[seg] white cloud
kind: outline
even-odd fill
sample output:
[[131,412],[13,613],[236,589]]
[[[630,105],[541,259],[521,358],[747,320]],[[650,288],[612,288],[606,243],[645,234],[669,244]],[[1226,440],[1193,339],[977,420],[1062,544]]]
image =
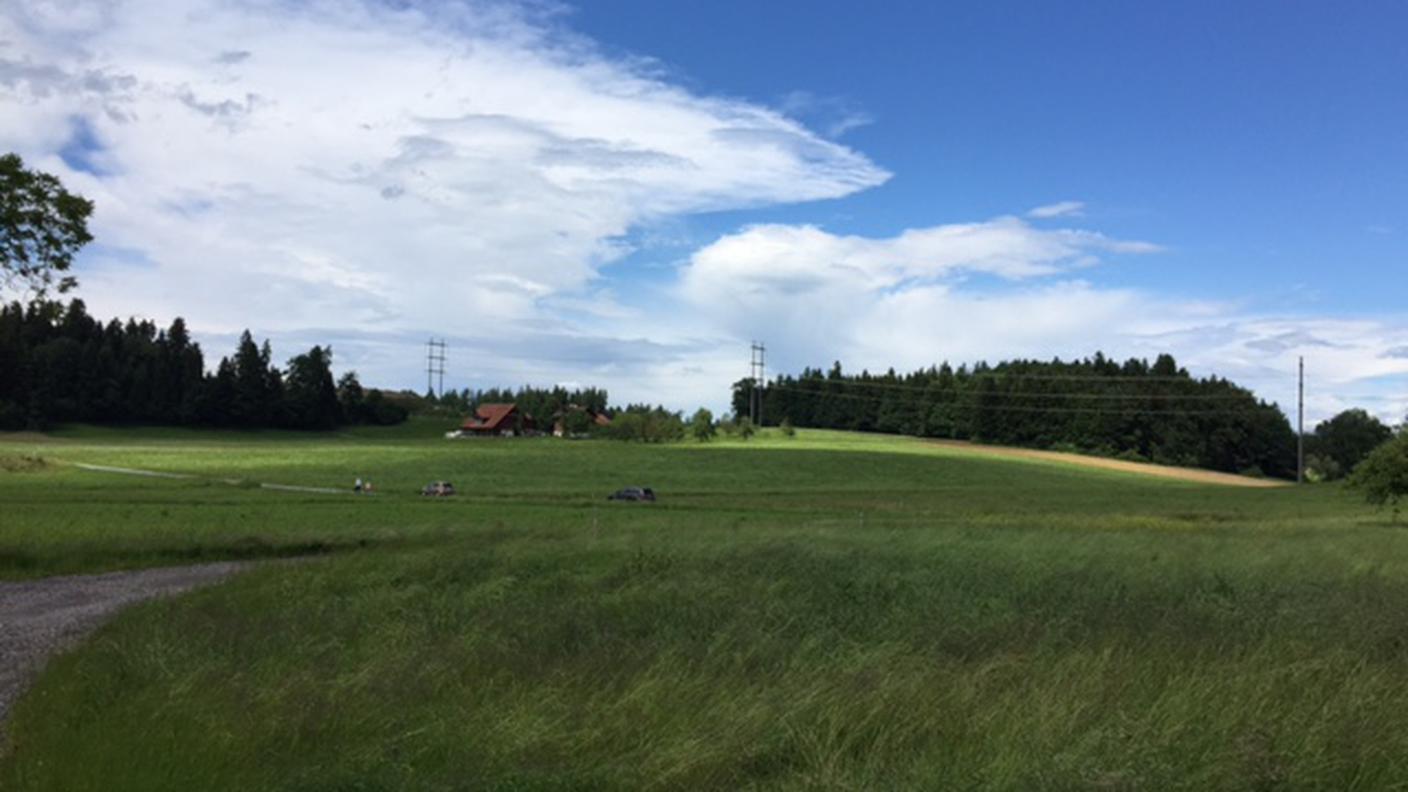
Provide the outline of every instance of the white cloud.
[[726,236],[696,252],[680,276],[681,295],[735,338],[766,338],[784,369],[842,360],[855,367],[924,366],[941,359],[960,360],[1003,357],[1043,349],[1067,353],[1060,345],[1094,324],[1126,320],[1141,298],[1134,292],[1098,289],[1077,281],[1042,282],[1017,289],[979,290],[964,282],[968,275],[992,275],[1010,281],[1030,280],[1090,265],[1099,253],[1150,253],[1158,248],[1148,243],[1115,240],[1093,232],[1069,229],[1041,230],[1011,216],[988,221],[913,229],[888,239],[835,235],[813,226],[762,225]]
[[207,332],[229,332],[247,326],[278,335],[310,327],[391,332],[424,328],[474,335],[494,327],[553,321],[543,301],[593,294],[601,267],[622,255],[621,235],[641,224],[684,213],[837,197],[881,183],[889,176],[865,157],[762,105],[692,93],[658,77],[641,61],[607,58],[588,43],[508,4],[476,3],[400,8],[356,0],[330,0],[313,4],[57,0],[0,7],[0,109],[0,150],[14,150],[97,202],[92,230],[106,248],[140,251],[152,266],[134,270],[94,249],[79,274],[94,311],[167,316],[180,311]]
[[[1237,305],[1210,305],[1091,282],[1102,258],[1155,252],[1157,247],[1078,229],[1036,227],[1016,216],[919,228],[881,239],[832,233],[811,225],[757,225],[724,236],[690,255],[673,287],[603,277],[603,270],[630,252],[626,233],[642,247],[681,248],[671,237],[681,214],[841,197],[883,183],[889,175],[863,155],[831,140],[870,119],[849,101],[796,92],[776,108],[684,90],[644,59],[607,56],[582,39],[513,5],[475,2],[403,7],[363,0],[322,0],[318,3],[30,0],[0,5],[0,150],[14,150],[98,203],[92,226],[100,242],[81,261],[82,294],[96,315],[187,316],[213,358],[229,350],[240,328],[272,335],[281,358],[315,343],[333,342],[339,366],[356,366],[374,383],[419,384],[426,335],[450,337],[451,384],[476,386],[573,380],[608,386],[616,399],[721,407],[729,383],[746,373],[747,339],[765,339],[775,371],[842,360],[849,367],[918,367],[942,360],[1173,352],[1197,370],[1235,377],[1286,403],[1296,355],[1310,360],[1312,411],[1329,412],[1355,392],[1381,396],[1380,415],[1408,409],[1395,387],[1408,369],[1406,322],[1260,316]],[[1084,204],[1065,201],[1030,210],[1028,218],[1079,218]]]
[[825,131],[827,138],[838,138],[855,129],[873,124],[875,120],[871,114],[846,98],[831,96],[819,96],[811,92],[798,90],[787,93],[781,100],[780,109],[789,116],[811,121]]
[[[946,360],[956,363],[1014,358],[1082,357],[1100,350],[1113,357],[1153,357],[1169,351],[1197,374],[1228,376],[1293,411],[1296,357],[1306,355],[1314,384],[1307,402],[1309,424],[1351,405],[1365,406],[1396,422],[1408,406],[1402,386],[1408,359],[1397,354],[1408,347],[1408,322],[1261,316],[1239,305],[1157,296],[1138,289],[1102,287],[1070,276],[1098,262],[1094,256],[1151,253],[1158,247],[1073,229],[1041,230],[1009,216],[990,221],[911,230],[887,239],[834,235],[813,226],[756,226],[722,238],[697,252],[681,275],[680,292],[734,339],[766,339],[775,370],[790,371],[840,360],[849,368],[912,370]],[[992,284],[968,277],[976,272],[1006,279]]]
[[1046,219],[1062,217],[1079,217],[1083,215],[1085,204],[1079,201],[1064,201],[1056,203],[1037,207],[1032,209],[1027,213],[1029,217],[1039,219]]
[[1093,263],[1098,253],[1136,254],[1156,252],[1159,248],[1151,243],[1115,240],[1099,233],[1073,229],[1042,230],[1010,215],[983,222],[943,225],[909,230],[888,239],[833,234],[811,225],[759,225],[723,237],[695,253],[682,276],[685,293],[697,302],[717,308],[733,302],[747,308],[751,301],[781,294],[792,296],[824,293],[841,302],[858,294],[875,293],[911,284],[968,273],[988,274],[1011,280],[1047,275]]

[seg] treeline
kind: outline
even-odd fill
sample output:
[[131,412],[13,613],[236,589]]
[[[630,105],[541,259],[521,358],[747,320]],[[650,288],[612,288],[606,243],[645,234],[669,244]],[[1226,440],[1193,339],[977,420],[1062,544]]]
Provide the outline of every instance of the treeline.
[[259,346],[246,330],[233,356],[221,359],[213,373],[206,372],[203,352],[179,317],[163,330],[150,321],[100,322],[89,315],[83,302],[75,299],[66,306],[58,302],[12,303],[0,307],[0,429],[38,428],[67,421],[254,428],[327,429],[351,423],[398,423],[407,417],[404,409],[386,401],[378,391],[364,391],[353,371],[333,382],[331,348],[318,346],[289,360],[285,369],[274,364],[268,341]]
[[[686,426],[681,413],[660,406],[641,403],[622,406],[610,406],[606,389],[591,387],[569,389],[561,386],[549,388],[525,386],[516,389],[500,388],[449,390],[439,395],[429,393],[416,399],[420,413],[460,417],[471,415],[481,404],[514,403],[525,416],[531,416],[538,431],[549,431],[558,417],[562,419],[566,433],[576,437],[593,437],[649,443],[675,442],[685,438]],[[597,424],[592,417],[597,415],[607,416],[611,421],[605,425]]]
[[420,411],[433,414],[468,416],[481,404],[502,403],[516,403],[520,411],[540,422],[550,422],[556,416],[575,406],[596,414],[610,414],[607,390],[593,387],[570,389],[560,386],[549,388],[524,386],[516,389],[502,388],[448,390],[438,395],[429,392],[422,401],[424,406]]
[[[1305,437],[1306,473],[1311,480],[1334,480],[1344,478],[1354,471],[1357,465],[1378,447],[1390,441],[1394,435],[1394,430],[1363,409],[1356,408],[1346,410],[1319,424]],[[1404,422],[1404,431],[1408,431],[1408,422]]]
[[[1119,363],[1098,353],[1093,358],[1071,361],[1017,361],[952,368],[948,363],[907,374],[844,373],[838,362],[828,372],[808,368],[798,376],[779,376],[761,388],[762,422],[774,426],[785,419],[795,426],[870,431],[1084,452],[1160,463],[1293,478],[1296,467],[1296,435],[1280,410],[1224,378],[1193,378],[1168,355],[1160,355],[1153,364],[1135,358]],[[733,409],[737,415],[748,416],[754,382],[746,378],[733,386]]]
[[646,404],[631,404],[615,412],[612,422],[598,433],[603,437],[624,441],[654,443],[676,442],[684,439],[686,435],[686,426],[680,413],[669,410],[662,406],[653,406]]

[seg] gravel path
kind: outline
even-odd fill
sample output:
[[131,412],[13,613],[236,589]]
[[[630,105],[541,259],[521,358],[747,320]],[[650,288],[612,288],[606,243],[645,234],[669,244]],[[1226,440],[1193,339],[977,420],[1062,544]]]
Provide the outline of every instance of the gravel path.
[[73,647],[123,607],[148,599],[176,594],[219,581],[250,564],[240,562],[224,562],[189,566],[46,578],[32,581],[0,582],[0,754],[5,750],[4,726],[10,708],[25,686],[43,667],[49,656]]

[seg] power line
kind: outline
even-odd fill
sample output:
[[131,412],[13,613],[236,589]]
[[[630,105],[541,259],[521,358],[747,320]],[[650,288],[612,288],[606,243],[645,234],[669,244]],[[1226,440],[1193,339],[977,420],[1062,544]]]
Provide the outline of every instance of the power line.
[[[1187,375],[1172,376],[1168,375],[1084,374],[1030,374],[991,370],[977,371],[964,371],[952,370],[954,378],[997,378],[1014,380],[1087,381],[1189,382],[1194,383],[1212,381],[1228,382],[1228,380],[1215,376],[1199,380]],[[927,369],[917,373],[927,374]]]
[[1396,402],[1408,400],[1408,394],[1401,393],[1399,394],[1331,394],[1332,397],[1345,400],[1386,401],[1392,402]]
[[[1250,392],[1235,394],[1185,394],[1165,392],[1145,393],[1097,393],[1002,391],[991,391],[991,395],[1002,397],[1021,398],[1117,399],[1121,400],[1155,398],[1221,401],[1234,401],[1255,398]],[[930,392],[931,385],[911,385],[899,383],[865,382],[850,380],[818,379],[793,379],[786,385],[816,385],[861,388],[873,388],[924,393]],[[780,380],[769,387],[785,387]],[[1180,380],[1194,384],[1191,380]]]
[[[970,393],[965,401],[944,402],[949,406],[965,409],[980,409],[1007,412],[1066,414],[1140,415],[1196,416],[1226,415],[1244,415],[1248,410],[1179,410],[1116,408],[1040,407],[978,404],[973,401],[978,395]],[[885,397],[869,395],[822,392],[785,386],[773,385],[770,390],[820,396],[874,402],[883,402]]]

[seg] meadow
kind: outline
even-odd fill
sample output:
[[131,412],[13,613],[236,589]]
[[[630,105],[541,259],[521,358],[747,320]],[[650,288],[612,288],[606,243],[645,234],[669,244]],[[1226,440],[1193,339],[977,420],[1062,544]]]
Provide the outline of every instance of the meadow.
[[[1333,486],[1245,490],[978,455],[913,439],[824,432],[660,446],[545,439],[446,442],[435,421],[325,435],[78,428],[46,435],[0,435],[0,579],[234,558],[303,560],[261,566],[217,587],[129,609],[78,650],[54,661],[12,714],[12,751],[0,761],[0,790],[1151,789],[1408,789],[1408,531]],[[74,462],[193,474],[189,479],[148,478],[80,470]],[[605,494],[638,483],[661,494],[657,504],[608,504]],[[463,494],[446,500],[414,494],[432,479],[450,479]],[[253,482],[347,488],[341,495],[268,491]],[[351,495],[355,477],[372,479],[376,495]]]

